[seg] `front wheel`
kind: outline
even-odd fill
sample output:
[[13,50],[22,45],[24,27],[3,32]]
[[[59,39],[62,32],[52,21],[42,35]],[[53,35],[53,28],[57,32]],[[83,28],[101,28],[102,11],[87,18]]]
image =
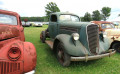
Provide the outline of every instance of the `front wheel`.
[[120,53],[120,43],[116,43],[114,44],[113,44],[112,48],[116,50],[116,51]]
[[57,58],[60,64],[65,67],[65,66],[69,66],[70,64],[70,57],[65,51],[63,44],[61,42],[60,43],[59,42],[57,46],[56,50],[57,48],[56,52]]
[[40,39],[44,44],[46,39],[45,31],[42,31],[40,35]]

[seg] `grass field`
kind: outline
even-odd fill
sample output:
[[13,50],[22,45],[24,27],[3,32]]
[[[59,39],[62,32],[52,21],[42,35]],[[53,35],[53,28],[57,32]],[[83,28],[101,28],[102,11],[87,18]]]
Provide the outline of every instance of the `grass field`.
[[120,74],[120,53],[117,53],[109,58],[110,57],[101,58],[103,59],[96,60],[85,62],[72,62],[70,66],[68,67],[63,67],[59,64],[54,55],[53,52],[52,52],[47,44],[41,42],[39,38],[40,38],[40,35],[41,31],[45,30],[47,27],[47,25],[42,26],[44,27],[28,27],[24,29],[25,37],[26,37],[26,41],[32,42],[35,45],[37,53],[37,59],[36,74]]

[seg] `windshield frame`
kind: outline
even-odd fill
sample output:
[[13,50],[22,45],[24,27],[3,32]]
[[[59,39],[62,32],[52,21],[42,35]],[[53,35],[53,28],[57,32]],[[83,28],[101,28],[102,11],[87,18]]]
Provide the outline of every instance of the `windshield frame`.
[[[114,28],[114,24],[110,23],[101,23],[101,27],[102,29],[113,29]],[[106,24],[108,24],[112,27],[110,28],[106,28]],[[103,28],[103,26],[102,25],[105,24],[105,28]]]

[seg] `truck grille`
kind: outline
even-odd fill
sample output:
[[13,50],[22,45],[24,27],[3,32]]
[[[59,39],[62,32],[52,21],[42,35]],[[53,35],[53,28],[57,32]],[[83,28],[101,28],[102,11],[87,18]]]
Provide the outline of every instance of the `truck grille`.
[[99,37],[98,32],[99,34],[99,29],[97,25],[88,25],[87,28],[87,32],[88,44],[90,52],[94,54],[97,54],[96,50],[97,52],[97,48],[99,48]]
[[11,61],[5,62],[7,61],[0,61],[0,74],[4,74],[13,73],[19,70],[20,70],[21,63],[19,62],[15,63],[9,62]]
[[74,33],[78,32],[78,29],[72,27],[60,26],[60,30],[69,31]]

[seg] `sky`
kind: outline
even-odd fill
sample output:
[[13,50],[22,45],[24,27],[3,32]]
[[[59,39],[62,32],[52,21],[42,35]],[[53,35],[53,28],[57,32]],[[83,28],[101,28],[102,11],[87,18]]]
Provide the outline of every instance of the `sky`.
[[2,9],[16,12],[22,16],[22,17],[25,16],[29,17],[34,16],[44,16],[46,15],[45,10],[45,6],[50,2],[55,2],[59,8],[61,12],[70,12],[78,15],[81,16],[79,17],[84,16],[85,13],[88,12],[92,14],[93,11],[98,10],[100,11],[103,7],[110,7],[111,9],[111,15],[108,20],[113,20],[118,17],[118,14],[120,14],[120,0],[0,0],[0,9]]

